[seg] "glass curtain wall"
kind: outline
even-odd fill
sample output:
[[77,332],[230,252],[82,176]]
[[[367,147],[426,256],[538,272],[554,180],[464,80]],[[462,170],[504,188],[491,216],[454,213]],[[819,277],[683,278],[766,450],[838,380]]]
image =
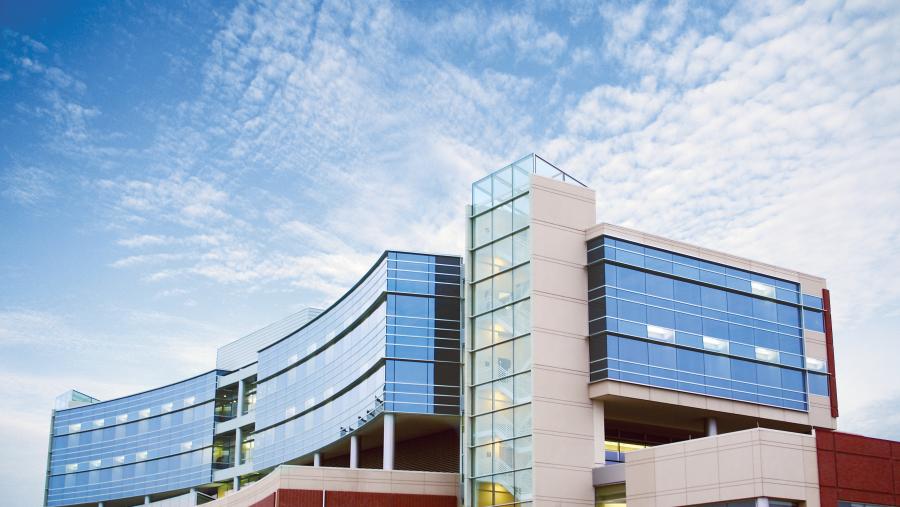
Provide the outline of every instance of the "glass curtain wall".
[[472,504],[478,507],[509,504],[528,505],[533,495],[532,466],[532,449],[531,370],[532,364],[530,295],[531,291],[529,220],[530,212],[530,176],[534,171],[535,157],[529,156],[473,184],[470,245],[469,256],[472,268],[470,299],[467,303],[471,336],[468,346],[468,391],[472,401],[466,427],[466,436],[470,459],[469,481]]

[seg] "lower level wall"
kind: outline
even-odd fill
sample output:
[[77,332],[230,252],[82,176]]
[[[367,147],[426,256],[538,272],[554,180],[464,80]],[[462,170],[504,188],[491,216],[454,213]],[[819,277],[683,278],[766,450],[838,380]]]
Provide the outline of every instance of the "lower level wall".
[[[359,506],[386,507],[456,507],[459,488],[459,475],[455,473],[376,470],[282,465],[262,479],[222,498],[203,505],[207,507],[328,507]],[[325,496],[323,505],[323,491]]]
[[820,490],[822,507],[837,507],[839,501],[866,503],[882,505],[900,505],[900,442],[896,442],[825,430],[816,430],[816,437]]
[[808,507],[818,507],[820,501],[815,440],[811,435],[758,428],[662,445],[626,454],[625,475],[628,507],[661,507],[728,502],[760,497],[788,500],[801,503]]
[[249,507],[319,507],[323,506],[332,507],[457,507],[457,500],[455,496],[426,495],[381,493],[347,492],[325,492],[325,502],[323,502],[323,491],[281,489],[260,501],[254,503]]

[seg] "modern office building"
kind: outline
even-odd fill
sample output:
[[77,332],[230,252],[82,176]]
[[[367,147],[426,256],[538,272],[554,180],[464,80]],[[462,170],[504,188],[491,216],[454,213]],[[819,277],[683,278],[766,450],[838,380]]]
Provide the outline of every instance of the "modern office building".
[[48,474],[47,505],[129,506],[144,502],[172,507],[210,500],[213,507],[273,507],[381,505],[488,506],[842,506],[900,505],[900,443],[836,432],[838,411],[829,294],[823,278],[596,221],[595,192],[543,159],[532,154],[473,183],[467,218],[465,263],[460,257],[387,252],[355,287],[327,310],[297,314],[219,349],[216,370],[164,388],[104,403],[71,391],[55,411]]
[[[114,400],[100,401],[72,390],[59,399],[53,415],[45,502],[47,506],[83,505],[125,506],[164,501],[166,505],[192,504],[219,497],[258,479],[281,464],[416,471],[448,472],[451,478],[448,498],[455,504],[459,455],[461,328],[461,257],[386,251],[355,286],[325,311],[307,309],[219,349],[216,370],[168,386]],[[439,472],[440,479],[416,477],[419,484],[448,480]]]

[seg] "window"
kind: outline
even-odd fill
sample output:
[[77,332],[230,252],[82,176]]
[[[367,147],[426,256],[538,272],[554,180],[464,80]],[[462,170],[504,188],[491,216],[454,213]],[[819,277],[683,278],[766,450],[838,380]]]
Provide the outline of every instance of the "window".
[[672,329],[647,324],[647,336],[652,339],[663,340],[661,341],[674,342],[675,340],[675,331]]
[[530,199],[527,195],[516,199],[513,203],[513,226],[515,230],[528,225],[528,223],[530,212]]
[[492,247],[489,245],[475,251],[474,274],[475,279],[479,280],[493,273],[493,268]]
[[489,348],[475,352],[473,368],[473,383],[479,384],[492,379],[491,375],[492,371],[491,366],[491,349]]
[[493,303],[494,307],[500,306],[508,303],[512,301],[512,272],[507,272],[502,274],[498,275],[493,278]]
[[493,346],[493,378],[498,378],[505,377],[512,374],[513,370],[513,342],[506,342]]
[[704,307],[722,310],[727,310],[727,300],[725,291],[703,286],[705,287],[701,287],[701,302]]
[[779,358],[779,354],[778,351],[762,347],[756,347],[755,350],[756,359],[763,361],[772,362],[778,362]]
[[493,238],[501,237],[512,232],[512,222],[513,218],[512,213],[512,204],[510,203],[494,209],[491,213],[493,217]]
[[825,361],[809,357],[806,357],[805,360],[806,368],[810,370],[825,372],[827,369]]
[[720,339],[708,336],[703,336],[703,343],[705,349],[721,353],[728,353],[729,349],[729,342],[725,340]]
[[474,322],[474,348],[480,348],[488,345],[492,343],[493,330],[491,314],[487,314],[476,318]]
[[674,288],[673,280],[669,278],[652,274],[646,274],[646,288],[648,294],[661,298],[672,299],[674,294]]
[[515,269],[513,273],[513,279],[514,283],[512,300],[518,300],[528,296],[530,293],[531,284],[530,269],[530,265],[524,265]]
[[700,286],[690,283],[676,280],[674,283],[674,292],[676,300],[692,304],[699,305],[701,302],[701,290]]
[[489,176],[473,184],[472,191],[472,197],[473,213],[478,213],[490,207],[491,205],[492,194],[491,189],[491,178]]
[[643,272],[621,267],[619,267],[617,271],[618,286],[621,288],[638,292],[645,292],[645,276]]
[[492,193],[493,197],[493,202],[496,203],[509,199],[512,195],[512,167],[508,167],[494,173],[492,176],[492,183],[493,189]]
[[491,213],[486,213],[479,216],[474,219],[473,232],[474,245],[479,246],[488,242],[491,240],[492,233],[491,220]]
[[759,282],[755,281],[751,281],[751,289],[752,293],[758,295],[775,299],[775,287]]
[[523,230],[513,236],[513,263],[516,265],[520,264],[529,260],[531,255],[530,248],[529,230]]
[[803,322],[805,328],[813,331],[824,332],[824,326],[823,313],[813,310],[803,309]]
[[809,393],[822,396],[829,396],[828,375],[809,372],[808,377]]
[[823,299],[815,296],[804,294],[802,296],[802,301],[803,305],[818,309],[823,309]]
[[496,343],[508,340],[513,337],[514,316],[512,307],[507,306],[493,312],[493,343]]
[[493,274],[509,268],[513,265],[513,244],[511,236],[493,243]]

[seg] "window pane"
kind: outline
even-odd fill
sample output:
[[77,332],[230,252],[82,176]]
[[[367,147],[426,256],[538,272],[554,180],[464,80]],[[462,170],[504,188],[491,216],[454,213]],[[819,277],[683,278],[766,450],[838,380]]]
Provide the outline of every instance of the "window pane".
[[480,348],[488,345],[492,343],[492,338],[493,334],[491,314],[486,314],[475,319],[474,330],[474,348]]
[[513,413],[513,409],[500,410],[494,413],[493,426],[493,440],[505,440],[513,438],[514,434]]
[[513,307],[504,307],[493,312],[493,342],[496,343],[510,339],[513,335]]
[[478,213],[491,207],[492,192],[491,191],[491,177],[487,177],[473,184],[472,193],[472,197],[473,213]]
[[474,240],[473,246],[479,246],[492,240],[492,236],[491,217],[493,213],[486,213],[479,216],[474,219],[473,241]]
[[529,334],[516,339],[514,342],[514,365],[516,373],[531,369],[532,363],[531,338]]
[[491,349],[487,348],[475,353],[474,357],[473,372],[472,372],[474,384],[479,384],[488,381],[492,379],[492,372]]
[[527,226],[529,222],[530,210],[530,197],[526,195],[513,201],[513,213],[514,217],[513,219],[514,223],[513,225],[515,229]]
[[492,254],[492,247],[489,245],[475,251],[475,257],[474,276],[477,281],[493,273]]
[[[533,473],[531,469],[527,469],[515,472],[515,492],[517,500],[530,500],[533,496]],[[522,504],[524,507],[532,505],[530,504]]]
[[520,374],[514,377],[515,387],[515,398],[514,400],[516,404],[523,403],[531,401],[532,395],[531,372],[525,372],[527,373]]
[[515,447],[515,468],[527,468],[532,466],[532,441],[531,437],[522,438],[516,439],[514,443]]
[[488,279],[474,285],[473,294],[473,312],[477,314],[490,310],[492,303],[492,280]]
[[530,403],[525,405],[521,405],[515,408],[514,418],[515,426],[514,432],[516,436],[530,435],[532,431],[532,422],[531,407]]
[[809,391],[812,394],[823,396],[829,396],[828,383],[828,378],[826,375],[813,373],[808,373]]
[[803,312],[803,319],[804,327],[807,329],[820,332],[824,332],[824,325],[823,314],[820,312],[804,309]]
[[475,448],[473,457],[474,465],[474,475],[481,475],[491,473],[491,467],[492,459],[491,461],[492,452],[491,445],[488,445]]
[[514,334],[519,335],[530,332],[531,328],[530,299],[515,304],[514,306],[515,320],[514,321],[515,329]]
[[477,386],[475,389],[475,414],[480,413],[492,411],[492,384],[486,384],[481,386]]
[[533,170],[533,157],[529,156],[518,161],[513,164],[513,180],[514,194],[527,191],[530,186],[530,176]]
[[529,230],[523,230],[513,236],[513,264],[516,265],[530,260],[531,253],[530,248]]
[[528,296],[530,293],[531,286],[530,269],[530,264],[526,264],[515,269],[513,273],[513,279],[514,283],[512,300],[518,300]]
[[473,424],[473,437],[472,445],[478,445],[490,442],[492,435],[492,417],[489,413],[485,415],[479,416],[472,418]]
[[507,377],[507,378],[493,382],[494,391],[493,395],[494,409],[500,409],[507,408],[513,405],[513,398],[514,394],[513,385],[513,377]]
[[512,237],[508,237],[498,241],[493,244],[493,274],[509,268],[513,266],[512,251]]
[[512,230],[512,204],[507,204],[497,208],[492,211],[493,219],[493,238],[497,238],[509,234]]
[[494,173],[493,176],[493,200],[496,203],[509,199],[512,195],[512,170],[510,166]]
[[493,378],[500,378],[513,374],[513,342],[506,342],[494,346],[493,373]]
[[510,303],[512,300],[512,272],[508,272],[495,276],[493,279],[493,303],[495,307]]

